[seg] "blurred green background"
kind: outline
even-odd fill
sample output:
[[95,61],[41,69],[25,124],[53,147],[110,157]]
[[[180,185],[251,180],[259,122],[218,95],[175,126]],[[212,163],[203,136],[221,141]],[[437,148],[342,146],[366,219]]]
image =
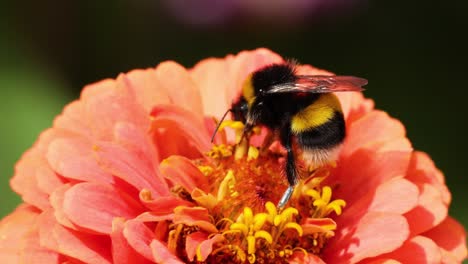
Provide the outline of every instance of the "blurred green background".
[[366,95],[375,100],[377,108],[383,109],[403,122],[416,149],[428,152],[445,175],[453,196],[450,213],[468,227],[467,193],[465,189],[468,182],[466,115],[467,44],[466,36],[468,25],[466,18],[467,2],[433,1],[367,1],[311,0],[308,5],[301,1],[288,1],[292,5],[272,9],[273,1],[250,0],[258,4],[246,6],[246,1],[217,1],[213,0],[187,1],[184,7],[180,1],[117,0],[113,1],[42,1],[10,2],[0,12],[0,210],[0,217],[11,211],[21,200],[10,190],[8,182],[13,173],[14,164],[25,150],[31,146],[41,131],[50,126],[53,119],[67,103],[78,97],[82,86],[136,68],[152,67],[164,60],[171,59],[189,67],[201,59],[258,47],[268,47],[282,55],[341,74],[352,74],[370,79]]

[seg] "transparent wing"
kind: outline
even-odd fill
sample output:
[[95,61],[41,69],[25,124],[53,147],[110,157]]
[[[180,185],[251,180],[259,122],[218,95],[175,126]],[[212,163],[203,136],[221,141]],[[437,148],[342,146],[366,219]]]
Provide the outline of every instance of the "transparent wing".
[[351,76],[332,76],[310,75],[299,75],[294,83],[285,83],[274,85],[265,93],[289,93],[294,92],[317,93],[326,93],[348,91],[360,91],[365,90],[361,87],[364,86],[369,82],[367,80],[362,78]]

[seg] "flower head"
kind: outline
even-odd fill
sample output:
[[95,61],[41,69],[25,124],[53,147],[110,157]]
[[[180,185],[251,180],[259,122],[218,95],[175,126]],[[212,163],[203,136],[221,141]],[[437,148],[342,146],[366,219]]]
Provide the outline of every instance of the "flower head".
[[[401,123],[373,107],[373,102],[359,93],[338,93],[347,125],[347,136],[336,163],[314,168],[301,168],[308,174],[297,187],[287,207],[279,211],[275,205],[288,185],[283,172],[284,152],[278,141],[265,148],[266,129],[257,128],[249,139],[241,137],[243,123],[225,121],[211,145],[210,140],[218,119],[238,95],[242,82],[252,71],[269,64],[284,61],[281,57],[265,49],[257,49],[221,59],[206,59],[189,70],[173,62],[165,62],[153,69],[137,70],[121,75],[115,80],[105,80],[85,87],[79,100],[69,104],[55,120],[52,128],[43,132],[33,147],[25,153],[16,166],[16,172],[11,182],[12,188],[21,195],[24,203],[0,222],[0,259],[10,263],[27,262],[51,263],[74,262],[99,263],[177,263],[190,262],[220,263],[379,263],[397,261],[404,263],[455,263],[466,258],[465,229],[447,214],[450,198],[443,176],[426,154],[412,150]],[[298,70],[305,74],[331,74],[309,66],[299,66]]]

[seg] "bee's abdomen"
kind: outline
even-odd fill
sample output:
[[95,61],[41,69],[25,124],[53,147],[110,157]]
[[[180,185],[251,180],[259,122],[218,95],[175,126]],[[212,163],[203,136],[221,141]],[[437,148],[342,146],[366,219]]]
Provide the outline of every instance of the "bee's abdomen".
[[298,133],[292,132],[296,135],[299,145],[305,150],[309,150],[322,149],[322,150],[334,148],[342,143],[345,137],[345,123],[343,115],[340,111],[334,111],[332,117],[325,122],[320,125],[315,127],[311,127],[303,130]]

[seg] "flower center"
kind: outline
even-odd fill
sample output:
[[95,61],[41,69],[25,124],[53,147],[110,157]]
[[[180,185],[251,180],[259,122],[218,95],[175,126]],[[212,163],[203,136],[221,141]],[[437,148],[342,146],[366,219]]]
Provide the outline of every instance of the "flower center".
[[[201,159],[194,162],[207,178],[211,185],[208,193],[192,198],[201,206],[207,208],[211,219],[217,231],[210,233],[208,237],[221,235],[222,239],[216,240],[209,255],[203,254],[200,248],[203,244],[198,245],[196,261],[210,263],[218,263],[222,262],[233,263],[287,263],[289,258],[298,254],[319,254],[329,238],[333,236],[336,228],[336,223],[328,217],[333,213],[340,215],[345,204],[342,199],[332,200],[332,189],[328,186],[321,186],[321,182],[328,176],[330,167],[317,168],[313,171],[310,178],[297,186],[287,208],[279,212],[275,206],[288,186],[283,170],[284,157],[278,152],[265,148],[259,151],[256,147],[250,145],[245,137],[242,142],[234,146],[227,144],[214,145],[211,151],[207,153],[208,159]],[[236,122],[228,121],[230,126],[237,130],[237,140],[242,138],[239,134],[241,124]],[[185,233],[191,233],[190,229],[183,229]]]

